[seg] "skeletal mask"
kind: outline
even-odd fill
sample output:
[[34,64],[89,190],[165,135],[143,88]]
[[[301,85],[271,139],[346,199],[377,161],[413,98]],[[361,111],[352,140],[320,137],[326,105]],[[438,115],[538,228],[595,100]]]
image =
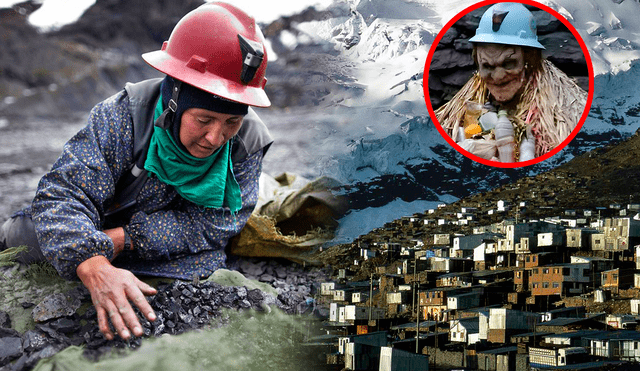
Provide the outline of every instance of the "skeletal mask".
[[509,102],[516,96],[524,85],[525,72],[524,54],[522,48],[519,46],[496,44],[479,44],[476,51],[479,70],[479,75],[485,83],[489,91],[495,100],[501,103]]

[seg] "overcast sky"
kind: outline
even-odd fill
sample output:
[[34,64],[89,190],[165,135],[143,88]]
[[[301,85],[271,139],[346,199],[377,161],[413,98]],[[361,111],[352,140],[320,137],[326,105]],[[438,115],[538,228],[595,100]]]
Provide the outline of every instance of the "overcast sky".
[[[75,21],[81,16],[83,12],[93,4],[96,0],[44,0],[42,7],[30,16],[29,22],[35,26],[44,29],[56,28]],[[323,7],[331,3],[333,0],[270,0],[266,1],[262,0],[229,0],[228,2],[237,6],[256,18],[257,22],[266,23],[274,20],[280,16],[294,14],[312,5],[317,5]],[[0,8],[5,8],[25,0],[0,0]]]

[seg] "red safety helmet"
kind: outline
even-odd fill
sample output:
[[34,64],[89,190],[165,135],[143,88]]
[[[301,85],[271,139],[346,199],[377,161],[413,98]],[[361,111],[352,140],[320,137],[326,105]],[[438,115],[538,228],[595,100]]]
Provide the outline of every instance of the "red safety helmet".
[[176,79],[223,98],[252,106],[267,107],[272,105],[264,90],[267,59],[264,37],[253,18],[234,6],[220,2],[203,4],[183,17],[174,28],[168,41],[164,42],[161,50],[143,54],[142,58],[154,68]]

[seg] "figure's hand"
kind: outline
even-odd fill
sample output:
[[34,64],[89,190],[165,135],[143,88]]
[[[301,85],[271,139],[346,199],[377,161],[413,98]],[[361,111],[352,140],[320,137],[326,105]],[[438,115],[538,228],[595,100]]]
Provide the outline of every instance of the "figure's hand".
[[475,155],[484,159],[490,160],[496,156],[496,151],[497,149],[495,141],[490,139],[465,139],[458,144],[467,151]]
[[97,313],[99,329],[109,341],[115,337],[109,326],[109,320],[120,337],[125,340],[131,337],[132,332],[134,336],[142,336],[144,332],[132,307],[130,301],[138,308],[149,321],[154,321],[157,317],[144,296],[157,294],[154,288],[141,281],[130,271],[114,267],[105,256],[95,256],[85,261],[78,266],[77,271],[78,276],[89,291]]

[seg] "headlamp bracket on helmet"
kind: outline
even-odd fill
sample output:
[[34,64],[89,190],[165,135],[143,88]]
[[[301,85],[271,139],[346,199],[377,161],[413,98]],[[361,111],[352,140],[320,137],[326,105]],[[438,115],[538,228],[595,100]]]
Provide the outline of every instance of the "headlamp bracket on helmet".
[[249,84],[254,77],[264,58],[263,47],[260,43],[248,39],[239,34],[238,35],[239,43],[242,51],[243,63],[241,74],[241,81],[245,84]]
[[492,17],[492,29],[495,33],[499,31],[502,24],[502,23],[509,12],[507,11],[502,11],[494,10]]

